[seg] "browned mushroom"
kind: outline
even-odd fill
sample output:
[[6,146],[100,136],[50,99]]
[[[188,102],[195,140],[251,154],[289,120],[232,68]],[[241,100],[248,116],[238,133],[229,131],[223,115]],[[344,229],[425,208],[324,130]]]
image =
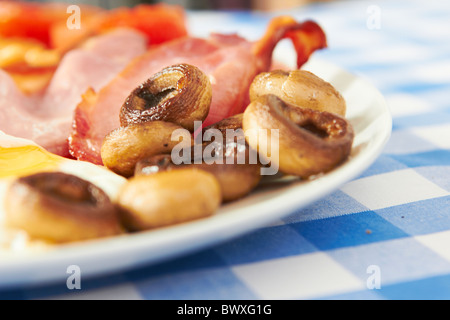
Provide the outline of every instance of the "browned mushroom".
[[121,126],[158,120],[177,124],[193,132],[195,121],[204,121],[209,113],[209,109],[212,97],[212,87],[209,79],[201,70],[194,66],[186,64],[181,64],[168,67],[157,73],[140,86],[133,91],[126,100],[121,109],[120,116]]
[[135,176],[139,176],[152,175],[160,172],[192,168],[208,172],[214,175],[220,186],[223,202],[230,202],[242,198],[251,192],[258,184],[261,179],[260,170],[260,166],[253,164],[239,164],[235,163],[229,164],[225,162],[221,163],[217,163],[213,161],[209,163],[202,161],[199,163],[183,164],[177,165],[173,163],[170,155],[157,155],[152,157],[142,160],[136,165],[136,169]]
[[279,70],[262,73],[256,76],[250,87],[250,97],[251,101],[255,100],[264,95],[273,94],[277,96],[286,102],[292,105],[320,111],[325,111],[337,114],[344,117],[346,113],[346,102],[339,92],[330,84],[309,71],[301,70],[296,70],[288,72]]
[[[242,127],[242,113],[219,122],[202,130],[205,137],[209,135],[214,136],[214,139],[207,138],[202,144],[191,147],[189,151],[190,155],[189,161],[175,164],[173,160],[173,155],[158,155],[141,160],[137,163],[135,174],[136,176],[153,174],[159,172],[192,167],[212,173],[217,179],[221,188],[223,201],[228,202],[236,200],[243,197],[248,194],[257,186],[261,179],[261,168],[254,150],[252,150],[246,142]],[[211,129],[216,129],[220,135],[211,134]],[[217,136],[221,139],[216,141]]]
[[44,172],[20,178],[13,182],[8,189],[5,199],[5,223],[8,227],[25,230],[32,237],[58,243],[72,242],[122,234],[124,230],[120,223],[118,212],[115,206],[103,191],[91,183],[75,176],[57,172]]
[[[272,154],[279,155],[271,159],[274,161],[278,160],[278,167],[281,172],[305,178],[322,173],[328,172],[347,159],[350,153],[354,136],[351,124],[343,118],[333,113],[318,111],[289,105],[275,95],[264,95],[253,101],[244,112],[243,125],[247,140],[251,147],[257,150],[270,150]],[[268,146],[271,140],[259,138],[260,130],[265,131],[268,138],[275,129],[279,138],[279,142]]]
[[[176,124],[160,121],[151,121],[142,123],[132,124],[125,127],[120,127],[109,134],[105,138],[102,146],[101,153],[103,164],[112,171],[127,178],[131,177],[134,173],[136,163],[142,159],[154,155],[166,153],[170,153],[174,146],[185,143],[191,145],[190,133],[185,129]],[[172,138],[177,129],[185,133],[189,138],[180,142]]]
[[220,131],[223,137],[227,137],[227,130],[231,130],[236,132],[243,129],[242,128],[243,113],[240,113],[220,121],[207,127],[203,128],[203,135],[207,134],[208,130],[215,129]]
[[220,187],[215,177],[210,173],[192,168],[185,168],[178,170],[161,172],[151,175],[133,177],[127,182],[119,193],[117,202],[121,209],[122,221],[129,231],[138,231],[152,229],[208,217],[215,213],[221,204],[221,194]]

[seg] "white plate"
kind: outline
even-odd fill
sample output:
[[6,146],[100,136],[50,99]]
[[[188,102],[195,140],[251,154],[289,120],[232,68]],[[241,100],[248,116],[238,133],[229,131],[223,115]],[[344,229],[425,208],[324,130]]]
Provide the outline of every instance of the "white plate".
[[[222,207],[218,213],[210,218],[153,231],[107,239],[63,246],[42,253],[16,256],[0,261],[0,288],[24,285],[44,284],[50,281],[66,281],[68,275],[66,271],[69,266],[76,265],[80,267],[83,279],[122,271],[144,265],[156,263],[214,245],[252,231],[275,222],[331,193],[350,180],[355,178],[371,165],[379,155],[390,136],[392,123],[390,114],[381,94],[368,82],[326,62],[311,59],[304,67],[333,84],[343,95],[347,102],[348,112],[347,117],[355,128],[355,138],[351,158],[344,164],[335,170],[312,181],[288,181],[268,184],[260,188],[253,194],[242,200]],[[280,61],[292,59],[287,53],[282,53]]]

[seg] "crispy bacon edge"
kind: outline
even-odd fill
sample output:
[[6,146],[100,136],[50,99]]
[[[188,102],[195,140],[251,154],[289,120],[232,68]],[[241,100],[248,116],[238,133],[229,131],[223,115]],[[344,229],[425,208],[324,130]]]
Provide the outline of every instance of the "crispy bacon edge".
[[[303,64],[307,62],[312,53],[317,50],[327,48],[327,43],[326,34],[320,26],[316,22],[309,20],[300,23],[290,16],[282,16],[273,18],[270,22],[266,32],[261,39],[254,44],[253,49],[254,56],[267,57],[267,59],[271,59],[272,55],[267,53],[272,53],[278,43],[282,40],[288,38],[292,41],[297,54],[297,67],[300,68]],[[269,66],[271,61],[266,61]]]

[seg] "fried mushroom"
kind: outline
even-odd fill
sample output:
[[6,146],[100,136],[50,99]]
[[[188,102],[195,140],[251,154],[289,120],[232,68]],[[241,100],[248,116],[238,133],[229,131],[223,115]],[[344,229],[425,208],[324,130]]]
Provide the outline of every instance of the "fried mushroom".
[[144,159],[138,162],[136,166],[135,176],[141,176],[152,175],[160,172],[192,168],[208,172],[214,175],[220,186],[222,199],[225,203],[237,200],[247,195],[257,186],[261,179],[260,166],[252,164],[239,164],[235,163],[227,164],[226,162],[220,163],[212,162],[208,163],[204,161],[195,163],[175,165],[170,155],[157,155],[152,157]]
[[117,202],[121,209],[122,221],[129,231],[139,231],[153,229],[208,217],[214,214],[221,204],[221,193],[219,184],[214,176],[210,173],[192,168],[185,168],[178,170],[161,172],[151,175],[133,177],[127,182],[119,193]]
[[[261,165],[258,163],[255,151],[251,149],[245,140],[245,136],[242,127],[242,122],[243,114],[238,114],[203,129],[204,142],[200,145],[195,145],[191,147],[189,151],[190,155],[189,161],[177,164],[173,163],[171,155],[156,155],[142,160],[137,163],[135,172],[135,176],[148,175],[159,172],[192,167],[198,169],[206,171],[214,175],[217,179],[221,188],[223,202],[229,202],[234,201],[243,197],[250,193],[259,183],[261,179]],[[214,129],[218,135],[214,135],[212,131]]]
[[130,94],[123,105],[120,112],[120,120],[121,126],[158,120],[177,124],[193,132],[195,121],[204,121],[208,115],[212,97],[212,89],[210,81],[206,74],[196,67],[188,64],[179,64],[165,68],[154,75]]
[[111,236],[121,234],[125,231],[121,225],[117,209],[103,190],[89,182],[72,175],[58,172],[45,172],[19,178],[10,184],[5,199],[5,225],[11,228],[25,230],[31,237],[57,243],[65,243]]
[[[244,112],[243,121],[243,127],[245,131],[247,140],[251,147],[257,150],[271,150],[271,154],[279,154],[271,160],[278,158],[278,169],[284,173],[305,178],[330,171],[349,157],[353,141],[354,133],[351,124],[345,119],[333,113],[301,108],[287,104],[275,95],[265,95],[253,101]],[[258,137],[260,130],[265,130],[270,137],[271,130],[277,130],[279,139],[278,143],[268,146],[271,140]]]
[[[189,132],[178,125],[172,123],[161,121],[151,121],[142,123],[132,124],[125,127],[120,127],[106,136],[102,144],[101,153],[103,164],[112,171],[127,178],[131,177],[134,173],[136,164],[141,159],[159,154],[170,153],[173,148],[181,142],[172,140],[173,135],[176,130],[180,130],[190,137]],[[190,139],[185,139],[180,143],[185,143],[190,146]]]
[[264,72],[256,76],[250,87],[250,99],[253,101],[264,95],[270,94],[274,94],[284,101],[292,105],[320,111],[325,111],[337,114],[344,117],[346,113],[346,102],[340,93],[329,83],[309,71],[301,70],[295,70],[290,72],[279,70],[275,70],[270,72]]

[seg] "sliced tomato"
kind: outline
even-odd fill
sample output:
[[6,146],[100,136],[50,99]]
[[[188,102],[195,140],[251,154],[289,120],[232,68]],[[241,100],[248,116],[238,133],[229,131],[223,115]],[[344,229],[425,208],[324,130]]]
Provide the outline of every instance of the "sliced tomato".
[[67,19],[66,6],[51,4],[47,5],[21,2],[13,2],[5,1],[0,7],[0,36],[5,37],[14,37],[29,38],[37,40],[50,47],[50,36],[49,31],[52,25],[56,21]]
[[79,29],[68,29],[66,20],[57,22],[53,24],[50,30],[50,43],[52,48],[54,48],[63,53],[74,48],[90,37],[96,35],[98,31],[99,22],[106,12],[102,11],[96,11],[95,8],[90,7],[91,10],[82,9],[81,26]]
[[183,8],[179,6],[163,4],[152,5],[142,4],[132,8],[120,8],[112,10],[104,18],[100,26],[100,30],[103,31],[118,27],[128,27],[136,29],[147,35],[149,39],[149,44],[158,44],[188,35],[186,24],[186,19]]
[[117,27],[130,27],[138,30],[149,36],[149,44],[159,44],[163,42],[187,35],[186,23],[184,9],[180,6],[164,4],[142,4],[132,8],[124,7],[107,11],[96,7],[85,5],[81,6],[82,22],[81,30],[71,30],[65,26],[70,15],[67,11],[68,4],[59,3],[39,4],[35,3],[4,1],[0,7],[0,37],[13,37],[33,39],[37,40],[50,48],[67,48],[93,34],[104,32]]

